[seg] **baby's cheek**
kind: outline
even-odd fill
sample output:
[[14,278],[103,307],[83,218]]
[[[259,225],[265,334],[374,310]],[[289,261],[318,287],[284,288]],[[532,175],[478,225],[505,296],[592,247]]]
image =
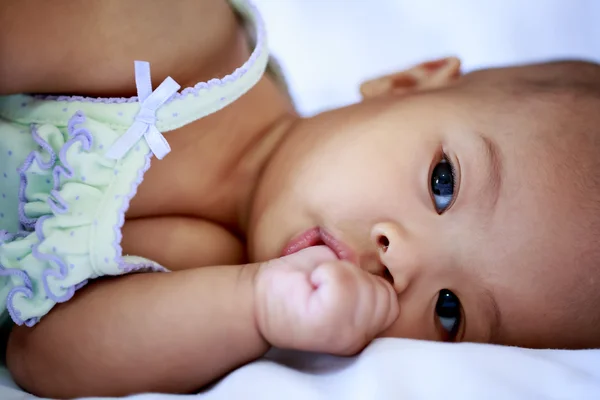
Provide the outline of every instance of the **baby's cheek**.
[[439,341],[440,337],[437,337],[431,327],[424,326],[421,321],[415,321],[408,316],[403,314],[403,311],[401,307],[399,317],[392,325],[378,335],[379,338],[400,338],[424,340]]
[[334,222],[344,223],[344,221],[372,221],[383,218],[392,218],[397,212],[398,203],[393,201],[393,197],[381,190],[381,186],[375,184],[371,181],[348,180],[344,182],[333,183],[328,186],[321,186],[324,188],[317,192],[310,193],[309,197],[310,208],[317,214],[321,215],[325,214]]

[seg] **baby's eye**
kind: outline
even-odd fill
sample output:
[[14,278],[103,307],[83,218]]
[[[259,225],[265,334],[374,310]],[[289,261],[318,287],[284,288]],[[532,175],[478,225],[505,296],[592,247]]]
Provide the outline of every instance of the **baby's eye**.
[[439,293],[435,308],[435,313],[439,324],[444,331],[444,335],[448,341],[454,341],[458,332],[459,331],[462,319],[462,309],[459,298],[454,293],[447,289],[442,289]]
[[454,199],[455,179],[454,166],[444,157],[434,168],[431,175],[431,189],[436,210],[440,214],[444,213],[449,207]]

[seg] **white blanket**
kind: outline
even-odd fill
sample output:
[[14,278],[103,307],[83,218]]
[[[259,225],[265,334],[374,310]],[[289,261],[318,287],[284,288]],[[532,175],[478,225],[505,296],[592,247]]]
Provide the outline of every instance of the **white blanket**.
[[[357,399],[397,399],[526,400],[538,399],[585,400],[600,399],[600,350],[568,351],[529,350],[496,346],[468,344],[458,345],[397,339],[382,339],[373,343],[360,355],[354,358],[341,358],[289,352],[272,352],[267,359],[255,362],[235,371],[205,393],[185,396],[148,394],[134,397],[138,400],[231,400],[236,399],[255,400]],[[16,389],[4,370],[0,377],[0,400],[23,400],[25,395]]]

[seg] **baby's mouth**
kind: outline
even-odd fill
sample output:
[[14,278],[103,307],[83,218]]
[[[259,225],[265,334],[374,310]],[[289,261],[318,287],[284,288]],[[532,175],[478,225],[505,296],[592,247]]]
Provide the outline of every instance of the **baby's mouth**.
[[315,227],[308,230],[291,240],[284,249],[282,255],[284,256],[292,254],[312,246],[324,245],[330,248],[340,260],[345,260],[357,264],[358,261],[352,250],[344,243],[336,238],[322,227]]
[[[323,228],[319,227],[314,227],[297,236],[289,242],[282,252],[282,256],[286,256],[314,246],[324,245],[330,248],[340,260],[344,260],[360,267],[359,259],[354,251],[350,247]],[[368,264],[364,267],[365,271],[381,277],[393,286],[394,279],[387,267],[379,262]]]

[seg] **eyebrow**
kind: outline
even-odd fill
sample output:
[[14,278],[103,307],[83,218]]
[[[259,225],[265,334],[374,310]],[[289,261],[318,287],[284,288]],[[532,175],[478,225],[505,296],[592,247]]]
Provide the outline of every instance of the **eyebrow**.
[[501,156],[496,143],[488,137],[480,133],[477,134],[483,142],[486,155],[486,157],[489,161],[489,172],[488,181],[490,185],[492,202],[490,203],[494,209],[500,194],[500,190],[502,186],[502,175],[503,165]]

